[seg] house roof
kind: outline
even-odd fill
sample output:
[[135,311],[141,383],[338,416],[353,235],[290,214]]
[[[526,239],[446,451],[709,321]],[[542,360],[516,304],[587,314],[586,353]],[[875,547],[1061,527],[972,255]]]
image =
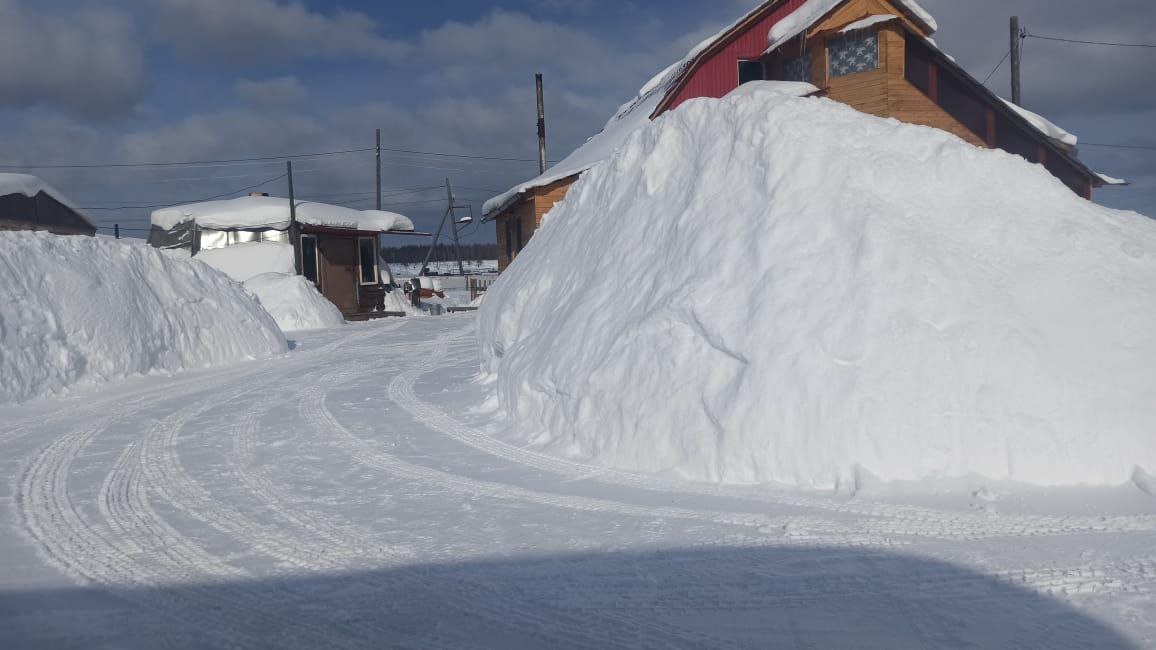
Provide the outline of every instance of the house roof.
[[[190,222],[204,228],[222,230],[263,229],[283,230],[289,227],[291,218],[289,199],[263,196],[248,196],[229,200],[194,203],[157,210],[152,213],[151,224],[166,231]],[[356,210],[340,206],[299,200],[296,206],[297,221],[305,225],[370,232],[412,232],[415,226],[409,218],[396,213],[372,210]]]
[[19,194],[33,199],[38,193],[44,193],[69,209],[90,226],[97,228],[90,215],[73,203],[62,193],[38,177],[26,174],[8,173],[0,173],[0,196]]

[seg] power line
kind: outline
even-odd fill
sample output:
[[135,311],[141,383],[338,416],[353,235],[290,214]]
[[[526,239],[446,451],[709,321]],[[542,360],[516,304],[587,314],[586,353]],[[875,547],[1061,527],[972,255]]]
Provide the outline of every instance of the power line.
[[1004,56],[993,70],[987,76],[983,81],[983,85],[986,85],[989,81],[1010,57],[1012,53],[1010,49]]
[[1079,146],[1084,146],[1110,148],[1132,150],[1156,150],[1156,146],[1144,145],[1132,145],[1110,144],[1099,143],[1081,142]]
[[[194,201],[182,201],[181,203],[203,202],[222,198],[243,192],[250,191],[287,177],[287,174],[282,174],[278,176],[253,185],[212,196],[198,199]],[[171,202],[162,204],[109,207],[82,207],[83,210],[100,211],[107,211],[171,207],[175,204]]]
[[1096,41],[1044,36],[1029,33],[1026,37],[1030,38],[1074,44],[1106,46],[1130,48],[1139,48],[1156,49],[1156,44],[1149,44],[1127,43]]

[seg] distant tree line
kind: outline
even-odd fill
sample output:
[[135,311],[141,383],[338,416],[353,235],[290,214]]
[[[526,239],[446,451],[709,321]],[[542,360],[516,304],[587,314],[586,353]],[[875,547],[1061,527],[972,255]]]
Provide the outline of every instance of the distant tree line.
[[[401,247],[383,248],[381,252],[383,260],[390,264],[419,264],[423,262],[429,250],[429,246],[415,245]],[[460,247],[463,261],[479,261],[496,260],[498,256],[497,243],[463,243]],[[451,261],[456,259],[454,248],[453,244],[443,244],[439,243],[435,248],[430,262]]]

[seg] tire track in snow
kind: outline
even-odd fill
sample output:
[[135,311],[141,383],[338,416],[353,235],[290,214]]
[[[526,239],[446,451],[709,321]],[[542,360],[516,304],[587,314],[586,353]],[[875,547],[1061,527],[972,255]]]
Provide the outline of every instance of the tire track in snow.
[[952,513],[898,504],[850,503],[764,489],[755,494],[741,488],[686,482],[580,463],[509,444],[461,423],[445,412],[417,397],[414,387],[418,379],[439,366],[448,354],[451,345],[466,337],[468,331],[450,332],[438,339],[430,353],[419,363],[400,374],[389,384],[389,398],[415,418],[444,435],[480,451],[512,462],[559,475],[571,480],[588,480],[661,493],[680,493],[742,500],[868,518],[859,525],[862,530],[884,538],[914,537],[958,541],[977,541],[1001,537],[1028,537],[1094,533],[1112,534],[1156,531],[1156,516],[1078,517],[1021,516],[1005,515],[998,517]]

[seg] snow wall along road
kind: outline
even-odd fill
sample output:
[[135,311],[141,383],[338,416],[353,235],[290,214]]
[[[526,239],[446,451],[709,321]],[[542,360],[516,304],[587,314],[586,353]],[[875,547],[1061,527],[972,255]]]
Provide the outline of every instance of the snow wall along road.
[[483,368],[495,380],[500,408],[524,441],[606,465],[725,482],[772,482],[826,489],[867,471],[884,481],[979,476],[1045,485],[1125,483],[1137,466],[1156,469],[1156,222],[1134,213],[1108,210],[1078,198],[1040,167],[1003,152],[980,150],[942,131],[875,118],[825,99],[783,98],[753,86],[728,98],[694,101],[636,132],[612,158],[585,174],[487,296],[478,324]]
[[0,340],[0,404],[59,394],[74,385],[96,385],[135,375],[210,367],[286,353],[287,342],[270,315],[226,276],[198,262],[137,244],[99,238],[63,237],[38,233],[0,233]]

